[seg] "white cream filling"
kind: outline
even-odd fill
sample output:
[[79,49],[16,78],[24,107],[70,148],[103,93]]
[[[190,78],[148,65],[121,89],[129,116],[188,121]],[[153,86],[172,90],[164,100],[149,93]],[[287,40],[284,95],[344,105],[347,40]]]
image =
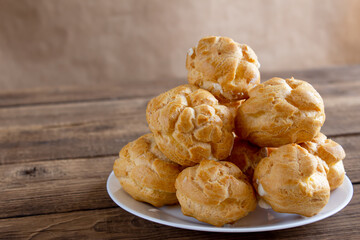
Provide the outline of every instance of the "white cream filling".
[[260,205],[258,206],[264,209],[271,209],[271,206],[266,202],[262,199],[260,199],[258,203]]
[[188,55],[191,56],[192,56],[194,52],[193,49],[194,48],[190,48],[187,52]]
[[263,187],[261,183],[259,183],[258,188],[258,192],[260,196],[265,196],[267,194]]
[[220,84],[213,83],[213,88],[218,91],[222,93],[223,90],[222,89],[220,85]]
[[214,90],[220,92],[222,94],[223,94],[223,90],[220,84],[219,83],[215,83],[207,81],[204,81],[201,87],[210,91]]
[[256,179],[256,184],[258,185],[257,190],[259,194],[261,197],[266,195],[266,192],[260,182],[259,179]]

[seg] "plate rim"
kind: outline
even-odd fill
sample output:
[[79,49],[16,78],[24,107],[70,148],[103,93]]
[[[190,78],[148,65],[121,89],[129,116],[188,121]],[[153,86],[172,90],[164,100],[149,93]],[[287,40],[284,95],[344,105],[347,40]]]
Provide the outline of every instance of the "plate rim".
[[175,223],[163,220],[146,215],[136,211],[130,208],[118,201],[110,190],[110,180],[112,177],[116,178],[113,171],[109,175],[107,179],[106,185],[107,191],[111,199],[120,207],[124,210],[138,217],[160,224],[172,227],[190,230],[209,232],[237,233],[263,232],[287,229],[305,225],[315,222],[320,221],[333,215],[340,211],[348,205],[351,200],[353,196],[353,186],[350,180],[347,175],[345,175],[343,184],[347,184],[349,186],[350,194],[347,195],[343,202],[337,207],[325,214],[312,216],[314,217],[305,218],[301,221],[281,225],[257,227],[237,227],[231,228],[227,227],[203,226],[195,226],[187,225],[180,223]]

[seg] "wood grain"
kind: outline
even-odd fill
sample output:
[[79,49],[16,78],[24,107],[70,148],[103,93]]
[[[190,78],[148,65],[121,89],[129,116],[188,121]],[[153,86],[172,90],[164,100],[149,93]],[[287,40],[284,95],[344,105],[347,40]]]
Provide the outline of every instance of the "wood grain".
[[[44,127],[55,126],[77,123],[85,123],[91,121],[95,121],[111,119],[116,119],[124,115],[130,115],[137,114],[145,117],[145,111],[146,105],[152,96],[148,97],[136,97],[129,99],[98,100],[89,102],[63,103],[44,105],[29,105],[5,108],[0,108],[0,130],[12,128],[22,128],[38,126]],[[330,121],[329,130],[336,129],[341,125],[351,127],[358,126],[352,122],[340,122],[336,124],[330,120],[354,119],[360,120],[360,94],[360,80],[358,83],[348,84],[340,84],[333,86],[326,85],[320,88],[324,99],[326,109],[327,119],[326,123]],[[351,129],[345,129],[348,133]],[[340,93],[333,91],[341,91]]]
[[343,162],[344,162],[344,165],[346,172],[347,175],[353,183],[360,183],[360,174],[359,176],[360,170],[360,156],[359,147],[358,147],[360,143],[360,135],[356,135],[354,136],[348,136],[336,137],[330,138],[341,145],[342,145],[346,153],[346,157]]
[[171,79],[165,78],[154,81],[120,81],[116,84],[81,86],[68,86],[52,88],[41,88],[21,90],[3,91],[0,90],[0,107],[10,107],[34,105],[50,105],[62,103],[85,102],[118,99],[130,99],[138,97],[148,97],[153,96],[181,84],[185,84],[187,79]]
[[110,207],[115,205],[109,197],[106,191],[106,181],[109,174],[112,170],[112,165],[117,156],[110,157],[81,159],[74,159],[16,164],[6,165],[0,166],[0,175],[3,179],[0,183],[1,192],[0,197],[0,218],[38,214],[64,212],[87,209],[92,209]]
[[135,120],[140,117],[145,118],[145,111],[147,103],[150,98],[137,98],[133,99],[127,99],[123,100],[87,102],[63,104],[51,105],[30,106],[11,108],[0,108],[0,116],[3,116],[0,120],[0,131],[23,129],[59,128],[74,125],[74,126],[83,125],[90,123],[115,120],[125,121],[121,119],[125,119],[133,118]]
[[[178,85],[186,83],[186,79],[177,79],[164,77],[155,81],[126,81],[126,79],[119,80],[118,84],[80,86],[55,87],[51,88],[41,88],[22,90],[0,91],[0,107],[8,107],[17,106],[62,103],[85,101],[91,101],[111,99],[120,99],[140,97],[147,97],[156,95]],[[336,67],[330,68],[316,69],[304,71],[278,72],[261,72],[262,81],[265,81],[272,77],[279,77],[288,78],[292,76],[296,78],[310,82],[322,95],[327,92],[335,94],[349,94],[341,89],[341,86],[355,83],[359,84],[360,74],[360,68],[356,65],[354,66]]]
[[44,160],[51,160],[69,158],[92,157],[117,154],[122,147],[130,141],[149,131],[144,121],[125,116],[126,125],[121,121],[117,120],[111,121],[105,121],[100,123],[88,123],[75,126],[73,125],[57,128],[34,129],[15,131],[10,131],[0,132],[0,147],[2,150],[0,164],[6,164]]
[[[41,214],[66,212],[80,210],[101,208],[114,206],[114,204],[108,196],[105,186],[107,178],[112,169],[113,163],[117,156],[115,155],[110,157],[77,159],[69,159],[53,161],[46,161],[12,164],[8,164],[0,166],[0,175],[2,179],[0,186],[2,193],[0,196],[0,218]],[[347,156],[344,163],[348,177],[355,183],[360,183],[360,178],[359,174],[360,170],[360,152],[357,150],[360,143],[360,136],[351,136],[349,137],[337,137],[332,139],[343,145],[346,151]]]
[[[56,159],[103,156],[116,154],[126,143],[149,131],[145,116],[146,105],[150,98],[136,98],[111,101],[83,102],[75,103],[7,108],[0,109],[0,133],[0,148],[3,152],[0,156],[0,164],[4,164]],[[325,98],[327,119],[323,128],[323,133],[337,136],[347,134],[360,133],[360,96],[336,96]]]
[[360,72],[359,65],[351,65],[349,66],[337,66],[325,68],[320,68],[304,70],[289,71],[271,72],[267,72],[261,73],[262,81],[264,81],[271,77],[278,77],[287,78],[292,77],[310,82],[311,84],[316,85],[323,87],[324,85],[328,85],[347,82],[348,83],[359,81],[360,77]]
[[211,239],[268,239],[310,239],[314,237],[321,239],[360,239],[360,151],[360,66],[345,67],[305,71],[270,73],[261,74],[264,81],[272,76],[293,77],[310,81],[324,98],[327,119],[322,131],[343,146],[347,155],[344,163],[347,173],[354,185],[354,197],[349,206],[331,218],[306,226],[281,231],[247,234],[222,234],[191,231],[167,227],[138,218],[116,207],[107,194],[105,184],[119,150],[130,141],[149,131],[145,117],[146,104],[150,98],[186,81],[179,79],[160,79],[154,82],[131,82],[123,81],[116,85],[91,86],[83,87],[76,86],[44,89],[33,89],[7,92],[0,90],[0,177],[0,239],[102,239],[107,238],[120,239]]
[[213,233],[186,230],[169,227],[161,225],[142,219],[130,214],[119,208],[113,208],[100,210],[80,211],[68,213],[54,214],[16,218],[0,219],[0,239],[52,239],[55,237],[59,237],[63,239],[164,239],[267,239],[312,239],[315,235],[317,239],[359,239],[360,235],[360,224],[358,210],[360,207],[360,185],[354,185],[354,197],[348,206],[340,212],[333,216],[319,222],[291,229],[269,232],[245,234],[235,234]]

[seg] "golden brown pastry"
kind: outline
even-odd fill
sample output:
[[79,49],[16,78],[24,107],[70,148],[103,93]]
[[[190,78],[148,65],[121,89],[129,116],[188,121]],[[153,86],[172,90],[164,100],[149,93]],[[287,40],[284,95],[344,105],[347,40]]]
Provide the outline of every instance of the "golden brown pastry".
[[290,79],[273,78],[249,90],[249,98],[239,107],[235,125],[236,129],[236,134],[243,139],[246,139],[255,144],[262,147],[277,147],[291,143],[299,143],[309,141],[314,138],[319,131],[325,120],[324,106],[322,98],[319,94],[309,83],[300,80]]
[[219,162],[210,160],[203,160],[196,166],[187,168],[179,174],[175,184],[177,197],[181,206],[182,211],[184,215],[191,216],[201,221],[217,226],[221,226],[227,223],[232,223],[245,216],[256,208],[256,199],[255,194],[251,185],[247,180],[238,167],[231,163],[224,161]]
[[343,161],[339,161],[336,163],[328,166],[327,174],[327,178],[330,186],[330,189],[333,190],[341,186],[344,180],[345,175],[345,171],[343,163]]
[[173,204],[178,203],[175,192],[175,179],[182,169],[179,165],[168,160],[160,151],[154,141],[153,134],[146,134],[134,141],[127,144],[120,152],[120,158],[116,160],[113,167],[114,173],[125,191],[131,195],[135,200],[146,202],[158,207],[169,204]]
[[209,91],[222,102],[232,101],[247,98],[248,96],[248,90],[260,82],[260,74],[258,69],[260,65],[254,52],[250,47],[244,44],[235,43],[232,39],[225,37],[221,37],[209,36],[201,39],[196,47],[189,49],[186,61],[186,67],[188,71],[188,80],[190,84],[193,84]]
[[262,159],[255,169],[253,180],[253,184],[257,192],[263,200],[271,206],[274,211],[285,213],[294,213],[309,217],[315,215],[320,212],[323,207],[327,204],[330,196],[330,189],[325,170],[321,159],[311,154],[305,149],[296,144],[288,144],[273,150],[268,157]]
[[234,118],[235,120],[237,113],[237,112],[242,103],[245,102],[245,99],[241,100],[239,100],[226,103],[222,103],[227,107],[228,107]]
[[148,104],[146,114],[150,130],[154,133],[155,140],[160,150],[171,160],[185,166],[192,166],[204,159],[219,160],[224,159],[229,156],[233,143],[234,136],[232,132],[234,127],[234,119],[230,110],[225,106],[219,104],[217,99],[209,92],[192,85],[187,84],[179,86],[164,93],[152,99]]
[[257,146],[252,144],[246,140],[242,140],[237,137],[236,137],[234,141],[234,143],[232,151],[230,155],[226,160],[227,161],[234,163],[251,181],[253,177],[253,173],[255,168],[262,158],[266,157],[267,155],[267,149],[265,148],[261,148]]
[[345,173],[344,165],[342,160],[344,159],[346,155],[344,150],[341,145],[332,140],[327,138],[324,134],[320,133],[314,138],[310,141],[305,142],[300,145],[311,153],[315,155],[322,159],[326,163],[325,168],[327,172],[327,177],[330,185],[331,191],[342,185],[344,179]]

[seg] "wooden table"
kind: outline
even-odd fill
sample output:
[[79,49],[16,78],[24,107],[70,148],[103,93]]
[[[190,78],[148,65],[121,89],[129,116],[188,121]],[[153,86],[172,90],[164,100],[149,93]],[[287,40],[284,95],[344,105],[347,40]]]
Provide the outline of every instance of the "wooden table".
[[89,239],[121,238],[126,239],[265,239],[353,239],[360,239],[360,150],[360,65],[307,71],[286,72],[261,74],[264,80],[272,76],[293,77],[310,81],[323,97],[326,108],[326,122],[322,131],[343,146],[347,155],[344,162],[346,171],[354,186],[354,197],[347,207],[335,215],[319,222],[296,228],[271,232],[244,234],[228,234],[199,232],[168,227],[145,220],[128,213],[115,205],[106,192],[105,184],[119,150],[127,143],[149,131],[145,118],[145,107],[150,98],[177,85],[185,83],[185,79],[174,81],[163,79],[152,82],[120,82],[116,84],[104,84],[97,86],[28,89],[24,91],[0,91],[0,239],[50,239],[54,238]]

